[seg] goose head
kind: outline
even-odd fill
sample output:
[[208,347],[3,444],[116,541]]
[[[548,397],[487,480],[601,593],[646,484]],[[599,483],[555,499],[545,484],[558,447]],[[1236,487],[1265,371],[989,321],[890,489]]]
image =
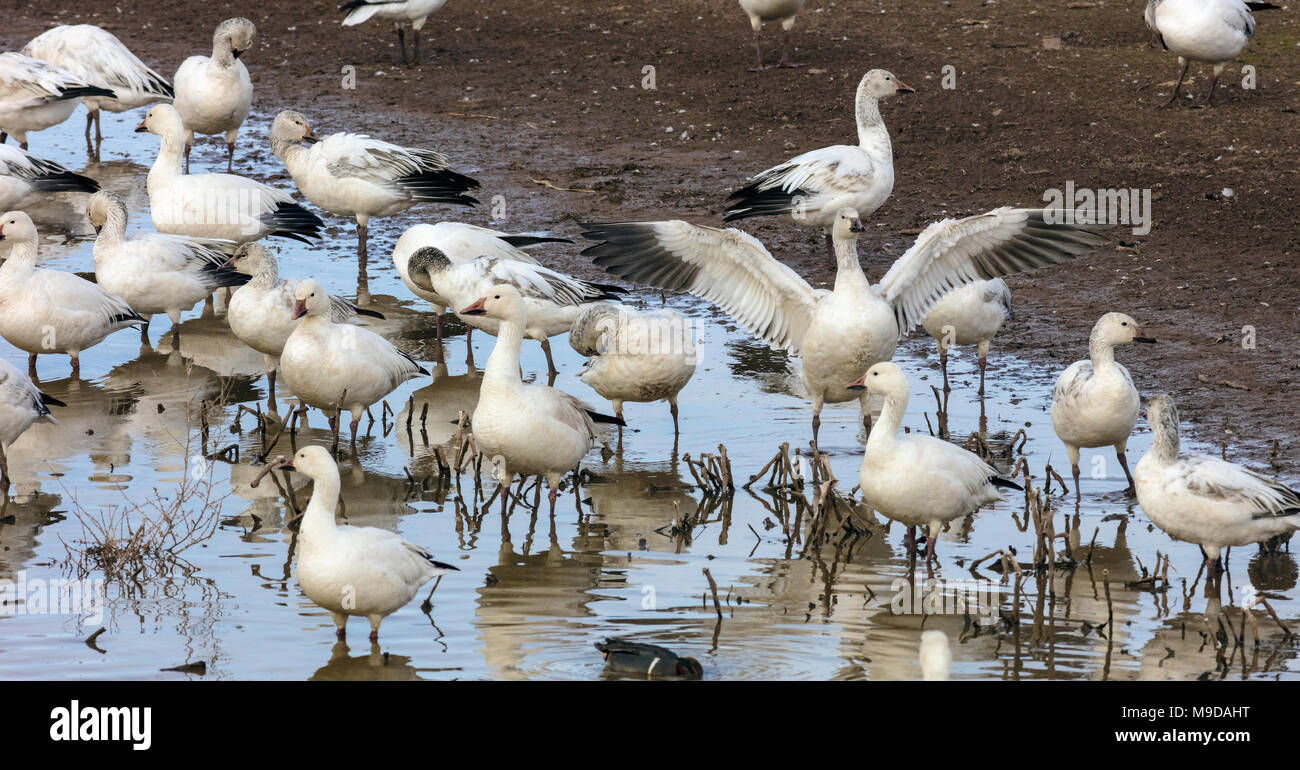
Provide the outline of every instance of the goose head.
[[846,386],[848,390],[866,390],[870,393],[895,398],[908,395],[908,384],[906,376],[900,367],[892,362],[884,361],[873,365],[862,377]]
[[1137,322],[1131,317],[1123,313],[1111,312],[1102,316],[1093,328],[1090,339],[1092,343],[1099,343],[1111,346],[1132,342],[1147,343],[1156,343],[1154,338],[1144,336]]
[[570,329],[569,340],[571,347],[582,356],[598,356],[606,346],[605,337],[606,332],[614,332],[619,322],[620,309],[607,302],[593,302],[585,305],[573,322]]
[[879,99],[898,94],[915,93],[915,89],[905,85],[890,72],[883,69],[872,69],[865,74],[860,82],[858,89],[860,95],[869,96]]
[[276,467],[281,470],[295,471],[303,474],[316,481],[326,480],[332,476],[337,482],[339,475],[337,465],[326,449],[320,446],[305,446],[296,452],[292,457],[279,463]]
[[298,284],[295,291],[295,307],[291,317],[295,320],[307,316],[321,316],[329,314],[330,304],[329,296],[318,282],[312,279],[307,279]]
[[407,273],[409,280],[424,291],[436,292],[433,276],[440,274],[451,267],[451,261],[443,251],[434,247],[426,246],[418,249],[410,256],[407,262]]
[[171,104],[157,104],[147,112],[139,125],[133,130],[137,133],[148,132],[156,135],[165,140],[180,140],[184,134],[184,127],[183,122],[177,110]]
[[119,196],[109,191],[102,190],[90,196],[87,202],[87,217],[92,227],[97,234],[101,232],[103,227],[113,212],[118,212],[124,221],[127,213],[125,204]]
[[501,284],[490,288],[486,294],[467,307],[459,311],[460,315],[479,316],[485,316],[499,320],[521,322],[526,316],[526,308],[522,296],[514,286],[507,284]]
[[858,213],[854,208],[846,207],[839,211],[832,226],[832,238],[837,241],[852,240],[857,240],[859,234],[865,230]]
[[303,114],[295,111],[287,110],[280,112],[274,119],[270,134],[271,142],[281,142],[296,143],[301,142],[314,143],[320,140],[313,131],[309,121]]
[[1161,393],[1150,397],[1147,410],[1147,422],[1154,436],[1152,451],[1167,461],[1175,459],[1180,451],[1179,417],[1172,395]]
[[214,50],[220,49],[222,45],[228,45],[232,56],[237,59],[251,46],[256,34],[255,25],[248,18],[236,17],[227,20],[218,25],[215,31],[213,40]]
[[37,238],[37,230],[30,217],[22,211],[11,211],[0,215],[0,241],[15,245],[21,243],[34,243]]
[[241,244],[223,266],[232,268],[238,272],[250,275],[255,275],[266,266],[276,267],[274,256],[265,245],[255,242]]

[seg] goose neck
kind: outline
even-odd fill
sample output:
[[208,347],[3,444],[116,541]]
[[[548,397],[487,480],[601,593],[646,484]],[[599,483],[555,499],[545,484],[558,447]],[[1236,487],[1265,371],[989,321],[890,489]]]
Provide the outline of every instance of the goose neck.
[[309,536],[331,533],[337,529],[335,517],[341,485],[338,476],[332,478],[316,479],[313,485],[313,492],[304,516],[300,532]]
[[856,104],[856,119],[860,146],[865,148],[878,146],[883,142],[885,146],[889,145],[889,136],[879,109],[879,101],[877,97],[863,94],[859,94]]
[[882,409],[879,417],[874,423],[867,441],[867,447],[868,451],[887,450],[892,448],[897,441],[897,434],[907,407],[909,396],[907,392],[899,393],[895,392],[886,395]]
[[484,379],[496,382],[520,382],[520,354],[523,337],[523,325],[517,320],[501,320],[497,335],[497,340],[485,366]]
[[869,282],[862,268],[857,248],[857,238],[834,240],[833,245],[837,263],[837,271],[835,283],[835,291],[859,289],[864,290],[869,288]]

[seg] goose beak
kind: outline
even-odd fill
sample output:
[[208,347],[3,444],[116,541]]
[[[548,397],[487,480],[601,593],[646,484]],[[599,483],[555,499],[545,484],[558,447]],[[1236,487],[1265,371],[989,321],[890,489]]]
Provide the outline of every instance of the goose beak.
[[236,49],[232,47],[232,54],[235,59],[239,59],[242,54],[247,49]]
[[233,269],[235,266],[235,256],[232,255],[224,262],[220,266],[221,268],[226,269]]
[[284,460],[275,466],[276,469],[287,471],[297,471],[293,464],[291,460]]
[[863,376],[846,386],[846,389],[858,391],[866,389],[865,374]]
[[307,309],[305,300],[298,300],[295,305],[291,320],[296,320],[307,314]]
[[314,144],[320,141],[318,136],[309,128],[307,132],[302,138],[302,142],[303,141],[309,144]]
[[1152,344],[1157,343],[1157,339],[1150,337],[1134,337],[1134,342]]
[[98,235],[101,231],[103,225],[93,225],[94,232]]
[[484,315],[486,312],[484,305],[486,297],[479,299],[469,306],[460,311],[460,315]]
[[850,227],[850,232],[857,233],[864,232],[866,228],[863,225],[860,219],[856,219],[851,220]]
[[899,81],[896,80],[897,85],[896,89],[896,93],[902,94],[905,93],[916,93],[915,89],[908,86]]
[[3,241],[5,238],[3,230],[3,226],[0,226],[0,241]]
[[144,118],[135,128],[134,131],[136,133],[143,133],[148,131]]

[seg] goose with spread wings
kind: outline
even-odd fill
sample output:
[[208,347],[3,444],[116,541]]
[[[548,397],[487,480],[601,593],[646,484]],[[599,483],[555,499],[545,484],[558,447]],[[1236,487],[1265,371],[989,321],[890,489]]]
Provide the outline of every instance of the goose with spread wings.
[[625,279],[667,290],[686,291],[715,304],[774,349],[783,350],[802,359],[802,379],[813,407],[813,436],[816,441],[823,404],[860,400],[865,408],[865,392],[846,388],[875,363],[891,359],[900,336],[914,328],[946,292],[959,285],[1054,265],[1091,251],[1105,241],[1094,226],[1056,223],[1048,211],[1005,207],[961,219],[946,219],[930,224],[878,284],[871,285],[861,267],[856,242],[863,227],[855,209],[841,209],[831,232],[838,268],[833,290],[815,289],[791,269],[773,257],[757,239],[739,230],[700,226],[681,221],[635,222],[584,225],[586,238],[603,242],[583,251],[606,271]]
[[114,91],[89,84],[71,72],[43,60],[15,52],[0,53],[0,144],[11,134],[23,150],[28,149],[28,133],[40,131],[63,122],[74,112],[79,100],[86,97],[116,98]]

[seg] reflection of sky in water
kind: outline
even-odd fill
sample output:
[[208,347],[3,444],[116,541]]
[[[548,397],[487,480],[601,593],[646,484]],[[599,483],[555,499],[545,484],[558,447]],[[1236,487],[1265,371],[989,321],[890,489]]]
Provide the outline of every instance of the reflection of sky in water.
[[[378,409],[359,463],[343,462],[343,511],[349,523],[393,529],[461,567],[438,585],[430,618],[414,603],[386,619],[378,649],[365,642],[365,622],[354,619],[349,644],[336,644],[328,615],[305,599],[290,576],[285,510],[267,488],[249,489],[250,468],[216,464],[224,524],[209,541],[183,554],[197,569],[188,579],[109,589],[109,616],[95,652],[80,641],[94,630],[65,617],[0,617],[0,677],[174,678],[158,669],[201,658],[209,663],[208,677],[349,679],[599,677],[602,663],[591,643],[616,634],[663,644],[702,660],[708,678],[918,678],[916,654],[922,618],[887,613],[895,582],[907,569],[899,528],[812,551],[783,539],[780,507],[769,494],[738,492],[730,509],[713,509],[687,542],[656,531],[699,503],[680,453],[712,452],[725,442],[738,480],[759,471],[782,441],[806,445],[810,416],[784,358],[729,327],[729,319],[688,297],[671,302],[699,324],[701,365],[681,397],[683,435],[676,452],[665,406],[628,404],[622,455],[603,462],[593,453],[581,520],[572,493],[562,497],[554,522],[518,506],[504,529],[496,508],[479,520],[453,500],[415,489],[406,479],[436,475],[435,445],[450,453],[460,411],[473,411],[478,376],[466,372],[463,336],[452,338],[444,366],[393,394],[387,436]],[[76,506],[92,511],[143,499],[154,486],[166,492],[200,450],[190,439],[201,403],[219,398],[252,403],[264,396],[260,356],[233,341],[220,317],[201,317],[197,309],[183,322],[180,352],[172,351],[165,316],[154,319],[155,351],[141,351],[137,334],[124,331],[83,355],[83,381],[69,382],[66,356],[41,359],[42,389],[69,404],[56,412],[60,424],[34,426],[9,453],[17,496],[0,519],[0,579],[25,569],[30,577],[61,575],[66,546],[80,537]],[[923,627],[944,629],[954,641],[954,677],[1189,678],[1216,669],[1201,587],[1185,601],[1179,584],[1197,575],[1198,550],[1154,531],[1120,492],[1123,478],[1089,479],[1092,453],[1085,451],[1080,531],[1085,545],[1097,530],[1092,564],[1025,588],[1019,632],[1004,628],[965,629],[959,616],[930,616]],[[994,350],[985,418],[992,445],[1002,447],[1022,427],[1033,473],[1066,463],[1046,413],[1055,372],[999,355]],[[430,206],[414,216],[372,223],[369,289],[389,320],[375,326],[426,361],[431,357],[431,315],[401,287],[387,255],[397,234],[421,217],[454,216],[485,224],[486,210],[449,212]],[[144,177],[157,140],[128,133],[139,116],[107,115],[105,160],[86,171],[129,201],[135,227],[148,227]],[[964,564],[1012,544],[1028,560],[1034,538],[1016,527],[1009,502],[954,523],[940,547],[942,578],[972,579]],[[319,247],[274,242],[284,276],[314,276],[338,294],[357,291],[352,224],[329,216],[330,233]],[[81,198],[33,207],[51,266],[88,273],[92,266]],[[1232,555],[1232,600],[1239,600],[1247,575],[1286,619],[1297,615],[1295,564],[1289,555],[1260,560],[1249,547]],[[856,484],[861,426],[854,406],[827,408],[821,433],[842,488]],[[931,343],[918,339],[901,346],[900,361],[912,376],[911,431],[936,425]],[[973,358],[965,351],[955,359],[948,429],[956,437],[981,428]],[[259,435],[245,415],[242,434],[233,433],[234,407],[211,410],[208,452],[238,442],[244,464],[259,451]],[[32,152],[80,169],[84,156],[76,117],[54,131],[34,135]],[[240,167],[279,176],[283,171],[265,148],[264,118],[241,136]],[[1159,595],[1125,586],[1156,563],[1156,551],[1172,552],[1172,589]],[[558,387],[604,406],[576,377],[581,359],[557,339]],[[1287,672],[1290,651],[1277,652],[1277,629],[1260,617],[1266,643],[1250,668]],[[706,566],[717,581],[726,616],[716,640],[713,608],[704,604]],[[1116,631],[1113,646],[1094,628],[1107,619],[1102,570],[1109,570]],[[196,171],[218,168],[225,149],[204,141],[195,150]],[[539,346],[524,344],[525,376],[545,370]],[[562,268],[580,246],[540,250],[541,259]],[[1143,424],[1131,444],[1133,463],[1150,443]],[[326,442],[322,416],[298,441]],[[493,340],[475,334],[475,361],[482,366]],[[1121,347],[1119,360],[1141,367],[1141,351]],[[3,344],[4,358],[25,368],[25,356]],[[1009,612],[1011,588],[1004,585],[1001,608]]]

